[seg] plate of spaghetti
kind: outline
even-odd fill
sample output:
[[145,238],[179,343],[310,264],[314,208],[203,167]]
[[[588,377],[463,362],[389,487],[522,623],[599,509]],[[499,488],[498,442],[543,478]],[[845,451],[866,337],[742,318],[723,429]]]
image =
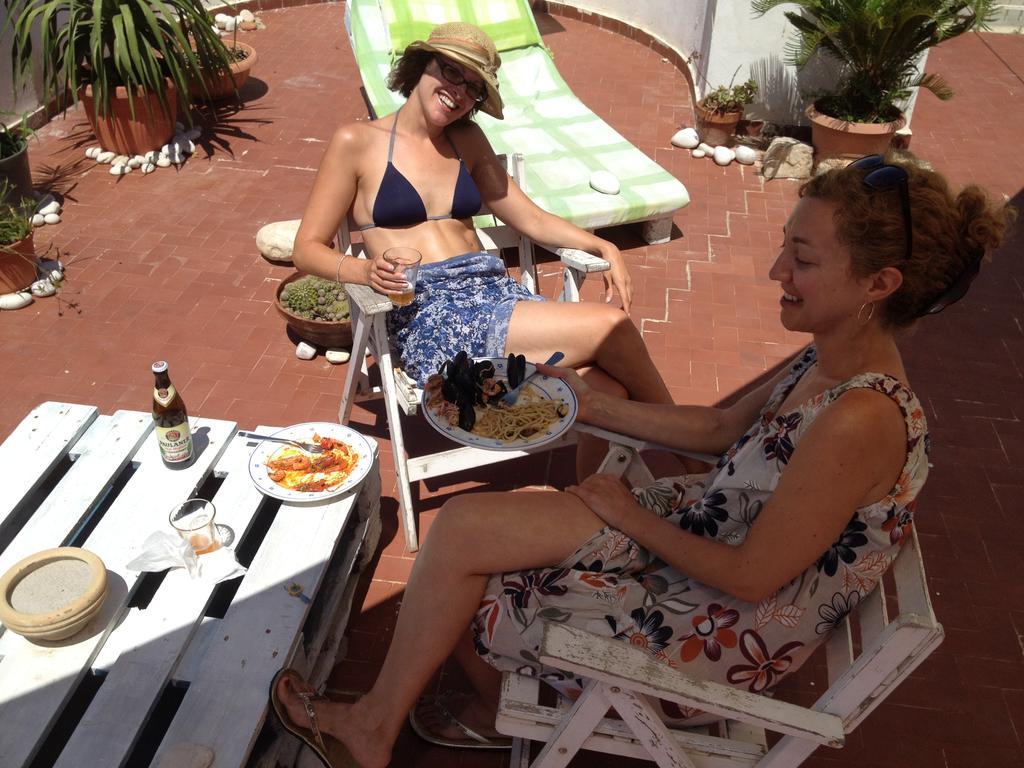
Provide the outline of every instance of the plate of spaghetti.
[[439,374],[429,378],[424,388],[423,412],[428,423],[439,432],[454,441],[468,446],[501,451],[537,447],[556,440],[572,426],[578,413],[575,392],[560,379],[538,374],[526,383],[515,405],[509,406],[502,402],[505,393],[525,377],[533,373],[535,367],[525,363],[522,357],[469,359],[464,351],[446,363]]
[[318,446],[319,452],[307,451],[298,446],[284,442],[265,440],[258,443],[249,460],[250,477],[258,489],[266,495],[288,502],[306,502],[319,501],[340,495],[358,485],[370,470],[373,460],[373,450],[369,440],[350,428],[336,423],[322,422],[312,422],[291,426],[273,433],[272,437]]

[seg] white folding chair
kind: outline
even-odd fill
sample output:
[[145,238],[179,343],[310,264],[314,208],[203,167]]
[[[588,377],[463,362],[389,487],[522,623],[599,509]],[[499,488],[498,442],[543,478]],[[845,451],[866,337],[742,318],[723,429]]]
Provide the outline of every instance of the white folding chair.
[[[944,634],[931,606],[916,532],[909,537],[889,571],[896,590],[896,606],[891,605],[881,582],[832,635],[821,651],[827,661],[828,687],[809,708],[697,678],[653,660],[645,650],[561,624],[546,624],[539,654],[540,662],[588,679],[578,701],[555,708],[539,705],[540,682],[535,678],[505,672],[496,726],[499,732],[515,737],[510,768],[559,768],[567,765],[580,748],[652,761],[663,768],[717,768],[744,766],[760,768],[795,768],[821,746],[842,747],[846,736],[941,643]],[[637,453],[650,445],[583,426],[585,430],[613,440],[610,451],[600,471],[624,476],[633,485],[654,480]],[[714,736],[708,727],[685,729],[668,728],[658,716],[659,707],[650,697],[664,699],[721,717]],[[530,740],[547,742],[531,764]],[[766,730],[784,734],[769,750]],[[612,707],[621,719],[604,717]]]
[[[346,283],[353,323],[353,340],[352,353],[339,412],[339,421],[344,424],[348,422],[354,401],[383,396],[396,469],[406,543],[410,551],[418,550],[418,538],[412,500],[411,484],[417,481],[527,455],[530,451],[499,452],[463,447],[417,457],[407,456],[400,415],[414,416],[418,411],[423,391],[402,369],[392,351],[386,328],[385,313],[393,308],[390,300],[367,286]],[[492,224],[476,229],[485,249],[500,256],[503,248],[518,249],[521,281],[532,292],[536,292],[537,278],[532,242],[490,216]],[[605,260],[577,249],[557,249],[563,267],[564,277],[561,300],[578,301],[580,288],[588,273],[606,271],[610,266]],[[351,242],[351,221],[347,218],[339,232],[339,249],[352,255],[365,257],[362,246]],[[365,357],[366,349],[372,354],[380,371],[380,386],[370,386]],[[510,175],[522,187],[524,157],[517,152],[512,158]],[[571,432],[562,439],[538,449],[547,450],[575,440]]]

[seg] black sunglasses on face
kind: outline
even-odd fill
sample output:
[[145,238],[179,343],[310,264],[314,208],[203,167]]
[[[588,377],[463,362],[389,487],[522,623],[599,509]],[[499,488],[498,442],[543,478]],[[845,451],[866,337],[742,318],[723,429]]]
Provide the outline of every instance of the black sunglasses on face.
[[899,188],[903,216],[906,246],[905,253],[905,260],[909,263],[912,253],[912,223],[908,183],[908,175],[905,169],[896,165],[886,164],[882,156],[876,154],[863,157],[851,163],[852,167],[867,171],[862,180],[865,185],[872,189],[883,190]]
[[435,56],[441,75],[449,84],[457,86],[463,86],[467,95],[476,103],[483,103],[487,98],[487,88],[483,83],[467,80],[460,69],[456,66],[439,56]]

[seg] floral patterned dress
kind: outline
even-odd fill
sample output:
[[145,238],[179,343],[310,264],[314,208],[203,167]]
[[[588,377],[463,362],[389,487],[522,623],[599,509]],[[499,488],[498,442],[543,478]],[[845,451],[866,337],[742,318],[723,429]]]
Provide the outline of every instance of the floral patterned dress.
[[[872,373],[859,374],[785,413],[778,410],[801,376],[816,362],[816,350],[811,345],[776,388],[754,425],[724,454],[711,474],[666,478],[632,492],[640,504],[692,533],[733,545],[742,543],[807,429],[827,406],[851,388],[870,388],[892,399],[903,413],[908,438],[906,460],[897,484],[884,499],[856,510],[842,534],[802,575],[756,604],[740,600],[679,573],[617,529],[605,527],[557,567],[492,576],[472,625],[478,653],[496,668],[539,677],[570,697],[580,690],[581,680],[540,664],[537,657],[544,622],[560,622],[646,648],[654,658],[699,677],[761,693],[798,668],[873,588],[896,555],[912,524],[914,502],[928,474],[926,422],[916,396],[892,376]],[[667,721],[696,723],[700,713],[662,701]]]

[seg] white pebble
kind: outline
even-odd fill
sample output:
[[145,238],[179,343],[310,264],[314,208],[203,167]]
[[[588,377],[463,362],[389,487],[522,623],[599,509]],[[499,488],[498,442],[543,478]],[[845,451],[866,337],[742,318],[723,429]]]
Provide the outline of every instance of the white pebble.
[[752,148],[744,145],[740,145],[735,148],[735,158],[739,163],[747,165],[753,164],[756,159],[756,151]]
[[39,213],[35,213],[32,218],[32,225],[35,227],[43,226],[45,224],[45,220],[43,215]]
[[21,291],[0,295],[0,310],[12,310],[21,308],[30,304],[34,300],[30,291]]
[[597,191],[605,194],[614,195],[619,193],[620,189],[620,183],[617,177],[613,174],[605,170],[599,170],[592,173],[590,177],[590,186]]
[[55,224],[60,223],[61,219],[60,215],[56,213],[49,213],[44,215],[44,220],[46,224]]
[[112,164],[127,165],[130,159],[128,155],[121,154],[123,155],[118,155],[112,160]]
[[671,144],[678,147],[690,149],[697,147],[700,142],[699,137],[696,130],[690,126],[682,129],[672,136],[671,140]]
[[59,213],[61,210],[61,206],[59,202],[51,198],[52,199],[37,209],[37,212],[45,216],[52,213]]
[[53,285],[58,286],[64,281],[64,275],[62,269],[54,269],[49,272],[47,278]]
[[255,22],[255,16],[250,10],[246,9],[241,11],[238,15],[238,21],[243,22]]
[[229,17],[224,23],[224,30],[228,32],[233,32],[237,24],[237,21],[235,17]]
[[702,158],[706,156],[706,154],[704,150],[696,148],[691,151],[691,156],[694,158]]
[[316,355],[316,348],[305,342],[299,342],[296,346],[295,353],[297,358],[304,360],[312,360]]
[[714,151],[714,148],[707,144],[702,142],[697,145],[697,149],[701,150],[707,155],[712,155]]
[[115,175],[119,176],[124,175],[130,173],[132,169],[128,166],[124,164],[116,163],[111,165],[109,172],[111,175]]
[[91,159],[95,159],[97,155],[102,152],[102,148],[98,146],[93,146],[95,147],[90,147],[85,150],[85,156]]
[[714,149],[713,155],[713,159],[715,163],[721,166],[726,166],[730,164],[736,155],[733,150],[724,146],[719,146]]
[[214,22],[221,22],[227,19],[232,17],[224,13],[218,13],[214,15]]
[[350,358],[351,355],[349,351],[337,349],[327,349],[325,356],[327,361],[333,364],[341,364],[347,362]]
[[165,155],[160,155],[156,162],[156,166],[161,167],[169,167],[171,164],[170,159]]
[[138,168],[146,162],[144,157],[141,155],[135,155],[129,160],[127,164],[133,168]]
[[160,151],[154,150],[146,153],[143,157],[145,162],[155,164],[158,159],[160,155]]
[[105,163],[103,164],[111,163],[114,159],[116,157],[116,153],[112,151],[103,151],[96,155],[95,159],[99,163]]
[[140,169],[143,174],[148,174],[154,171],[157,167],[155,164],[146,162],[142,165]]
[[30,291],[33,296],[40,297],[50,296],[56,293],[56,288],[49,280],[44,278],[33,282],[30,287]]

